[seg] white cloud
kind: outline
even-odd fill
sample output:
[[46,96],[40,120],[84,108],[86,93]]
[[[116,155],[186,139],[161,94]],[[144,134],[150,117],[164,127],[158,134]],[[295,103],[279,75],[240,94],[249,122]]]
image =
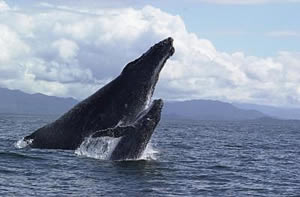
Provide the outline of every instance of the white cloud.
[[[169,36],[173,36],[176,51],[163,70],[156,92],[156,96],[166,99],[187,99],[204,98],[281,105],[300,105],[300,90],[298,86],[300,79],[297,74],[300,70],[300,53],[280,52],[277,56],[264,58],[252,56],[246,56],[242,51],[231,54],[217,51],[213,44],[208,40],[202,39],[186,30],[184,22],[181,17],[172,15],[150,6],[140,9],[126,8],[104,9],[74,9],[70,7],[56,7],[48,4],[47,7],[37,8],[30,12],[21,9],[17,12],[3,11],[0,15],[0,33],[5,36],[0,36],[0,86],[32,92],[41,92],[49,95],[68,96],[83,98],[92,93],[114,77],[118,75],[125,64],[135,59],[148,49],[151,45]],[[19,21],[20,16],[24,21]]]
[[30,52],[30,47],[24,42],[20,39],[19,35],[6,25],[0,24],[0,30],[1,34],[0,41],[0,52],[1,50],[0,57],[0,63],[4,64],[11,60],[14,60],[14,58],[22,58]]
[[3,11],[9,10],[10,9],[6,2],[2,0],[0,0],[0,12]]
[[64,39],[60,39],[55,41],[52,43],[52,46],[58,50],[60,56],[63,60],[67,61],[73,58],[75,58],[79,49],[78,45],[73,41],[71,40]]

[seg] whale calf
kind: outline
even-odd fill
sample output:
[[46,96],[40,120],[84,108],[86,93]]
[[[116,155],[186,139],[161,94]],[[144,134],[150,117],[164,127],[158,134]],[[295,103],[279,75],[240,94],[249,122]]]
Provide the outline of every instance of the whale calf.
[[[24,138],[32,148],[59,149],[74,150],[80,146],[84,139],[91,136],[96,137],[106,136],[104,134],[118,136],[122,138],[112,154],[112,159],[133,158],[141,153],[138,151],[124,151],[130,148],[143,150],[147,144],[160,118],[161,109],[163,104],[161,100],[156,100],[150,105],[151,98],[161,70],[169,57],[174,54],[173,39],[170,37],[152,46],[146,53],[145,52],[142,56],[126,65],[119,76],[90,96],[76,105],[69,111],[55,121],[40,128]],[[140,134],[144,131],[145,135]]]

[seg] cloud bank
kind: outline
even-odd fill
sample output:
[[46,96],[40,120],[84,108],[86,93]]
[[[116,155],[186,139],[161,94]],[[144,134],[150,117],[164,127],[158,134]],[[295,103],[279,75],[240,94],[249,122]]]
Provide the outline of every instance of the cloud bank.
[[295,105],[300,106],[300,76],[296,73],[300,72],[300,53],[292,52],[279,52],[277,56],[264,58],[245,55],[242,51],[231,54],[218,51],[209,40],[200,38],[194,34],[187,31],[184,22],[180,16],[172,15],[150,6],[146,6],[141,9],[126,8],[94,9],[74,9],[70,7],[58,7],[48,4],[40,5],[29,11],[21,8],[10,8],[4,1],[0,1],[0,86],[12,89],[19,89],[29,93],[40,92],[44,94],[82,99],[89,95],[119,74],[124,65],[138,57],[153,44],[169,36],[173,36],[176,53],[168,62],[162,72],[156,93],[157,97],[180,100],[201,98],[280,105]]

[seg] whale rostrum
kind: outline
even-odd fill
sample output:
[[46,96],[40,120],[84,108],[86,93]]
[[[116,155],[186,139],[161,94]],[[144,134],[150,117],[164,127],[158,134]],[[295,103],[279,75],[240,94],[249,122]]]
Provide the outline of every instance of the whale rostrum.
[[[64,149],[73,150],[79,147],[86,137],[99,137],[103,136],[122,137],[122,138],[112,154],[112,159],[135,158],[145,148],[160,118],[161,109],[163,104],[162,100],[156,100],[150,105],[150,101],[161,71],[167,60],[174,52],[173,39],[169,37],[153,46],[145,53],[142,56],[126,65],[119,76],[87,98],[76,105],[69,111],[53,122],[38,129],[23,139],[30,142],[30,148]],[[132,151],[136,153],[131,153],[129,149],[139,149],[139,151]]]

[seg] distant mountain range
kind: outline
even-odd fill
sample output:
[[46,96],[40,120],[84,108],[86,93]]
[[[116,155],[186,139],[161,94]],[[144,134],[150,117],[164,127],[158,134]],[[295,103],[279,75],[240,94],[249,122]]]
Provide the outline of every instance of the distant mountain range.
[[61,98],[52,96],[48,96],[41,94],[28,94],[18,90],[11,90],[4,88],[0,88],[0,113],[19,114],[57,114],[61,114],[65,112],[75,105],[78,101],[72,98]]
[[291,119],[300,120],[300,108],[286,108],[270,106],[261,105],[244,103],[232,103],[232,105],[241,109],[247,109],[245,110],[251,109],[259,111],[269,116],[280,119]]
[[263,118],[268,116],[258,111],[249,109],[245,110],[244,109],[240,109],[228,103],[218,101],[206,100],[189,100],[191,101],[186,101],[166,102],[163,111],[163,116],[173,118],[180,118],[200,120],[247,120],[258,119]]
[[[206,120],[244,120],[263,119],[273,117],[271,118],[286,119],[300,119],[300,109],[289,109],[274,107],[260,105],[236,103],[228,103],[219,101],[205,100],[191,100],[187,101],[165,102],[165,104],[162,113],[162,118],[183,119]],[[53,96],[49,96],[41,94],[28,94],[18,90],[11,90],[4,88],[0,88],[0,113],[19,114],[47,114],[60,115],[72,108],[78,101],[72,98],[62,98]]]

